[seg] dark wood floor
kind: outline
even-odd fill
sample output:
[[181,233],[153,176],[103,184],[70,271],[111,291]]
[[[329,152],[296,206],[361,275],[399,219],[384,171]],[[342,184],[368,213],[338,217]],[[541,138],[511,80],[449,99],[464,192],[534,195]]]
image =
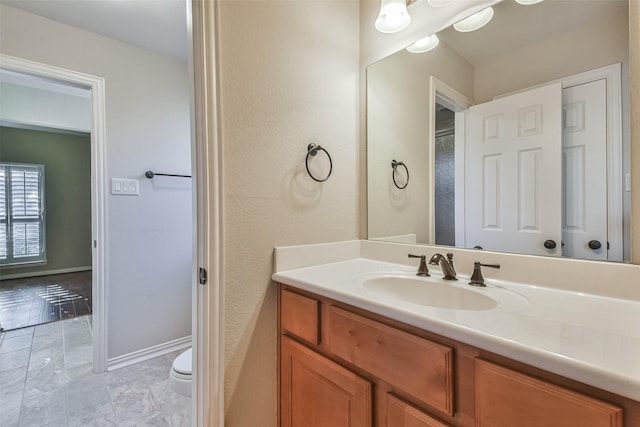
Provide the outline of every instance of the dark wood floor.
[[91,314],[92,310],[91,279],[91,271],[5,280],[0,280],[0,329],[5,330],[12,330],[74,317]]

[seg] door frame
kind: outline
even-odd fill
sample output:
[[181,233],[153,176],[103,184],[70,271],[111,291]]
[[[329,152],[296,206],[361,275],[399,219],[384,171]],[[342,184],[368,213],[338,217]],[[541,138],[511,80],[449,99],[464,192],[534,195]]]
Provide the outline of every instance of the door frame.
[[105,221],[107,205],[105,184],[106,179],[105,94],[105,82],[103,78],[58,67],[7,55],[0,53],[0,68],[11,71],[54,80],[74,86],[79,86],[91,90],[91,133],[90,137],[91,145],[91,200],[92,234],[92,293],[93,369],[96,374],[107,370],[107,329],[108,325],[106,320],[107,304],[105,288],[106,278],[106,268],[107,226]]
[[430,168],[429,177],[429,209],[428,216],[429,244],[435,244],[435,152],[436,102],[455,112],[455,171],[462,171],[462,174],[455,173],[455,216],[456,246],[464,247],[464,241],[460,242],[460,238],[464,239],[465,201],[464,193],[465,189],[465,166],[464,145],[466,138],[466,111],[473,105],[473,101],[435,77],[430,75],[429,94],[429,106],[430,110],[429,121],[428,154],[429,158],[427,162]]
[[223,198],[223,147],[220,127],[219,82],[217,29],[218,1],[192,0],[187,2],[188,33],[190,47],[189,64],[191,80],[192,114],[192,165],[195,177],[194,206],[194,277],[202,267],[207,273],[204,285],[198,283],[198,276],[193,281],[195,288],[192,294],[193,363],[195,380],[192,386],[192,425],[199,427],[224,427],[224,269],[223,246],[224,239],[223,218],[224,207]]
[[623,203],[624,192],[623,185],[623,152],[622,129],[621,72],[621,64],[618,63],[570,76],[561,80],[563,89],[569,87],[587,83],[602,79],[606,80],[607,100],[607,116],[606,120],[607,126],[607,139],[606,143],[607,157],[607,202],[608,222],[607,238],[609,246],[607,253],[607,260],[623,261],[624,240],[623,223],[624,212]]

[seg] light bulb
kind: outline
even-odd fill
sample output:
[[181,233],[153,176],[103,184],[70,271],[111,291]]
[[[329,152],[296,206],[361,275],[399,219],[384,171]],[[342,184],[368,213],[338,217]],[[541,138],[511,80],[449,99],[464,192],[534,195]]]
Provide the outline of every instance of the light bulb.
[[381,0],[380,13],[374,24],[377,30],[383,33],[395,33],[403,30],[409,25],[411,18],[408,12],[406,4],[406,0]]
[[428,3],[433,7],[442,7],[447,6],[452,3],[453,0],[428,0]]
[[406,50],[412,53],[422,53],[427,52],[435,48],[439,43],[439,39],[436,34],[431,34],[433,35],[428,36],[417,41],[411,45],[406,48]]
[[492,7],[488,7],[458,22],[453,25],[456,30],[462,32],[469,32],[474,31],[479,29],[488,23],[492,19],[494,12]]

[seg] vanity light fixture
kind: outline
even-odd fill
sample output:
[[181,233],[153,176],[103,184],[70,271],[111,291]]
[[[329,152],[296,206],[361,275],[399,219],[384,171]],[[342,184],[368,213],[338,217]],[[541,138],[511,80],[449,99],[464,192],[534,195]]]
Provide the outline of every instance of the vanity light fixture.
[[378,17],[375,22],[375,28],[382,33],[395,33],[404,30],[409,25],[411,18],[408,12],[406,0],[381,0],[380,12]]
[[433,34],[428,36],[417,41],[406,48],[406,50],[412,53],[422,53],[427,52],[435,48],[439,43],[439,39],[436,34]]
[[518,3],[522,5],[531,5],[539,3],[543,1],[544,0],[514,0]]
[[494,12],[492,7],[488,7],[454,24],[453,26],[457,31],[462,32],[471,32],[479,29],[484,26],[493,18]]
[[428,0],[429,5],[433,7],[442,7],[447,6],[453,2],[453,0]]

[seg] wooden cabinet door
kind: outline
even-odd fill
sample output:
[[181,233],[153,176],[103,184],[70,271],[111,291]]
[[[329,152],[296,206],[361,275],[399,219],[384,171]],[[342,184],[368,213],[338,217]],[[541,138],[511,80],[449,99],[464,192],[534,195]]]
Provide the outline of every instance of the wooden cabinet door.
[[281,427],[372,427],[372,387],[371,383],[304,346],[283,335],[281,343]]
[[566,427],[623,427],[623,412],[621,408],[585,395],[476,358],[475,368],[476,404],[476,427],[538,427],[543,426]]

